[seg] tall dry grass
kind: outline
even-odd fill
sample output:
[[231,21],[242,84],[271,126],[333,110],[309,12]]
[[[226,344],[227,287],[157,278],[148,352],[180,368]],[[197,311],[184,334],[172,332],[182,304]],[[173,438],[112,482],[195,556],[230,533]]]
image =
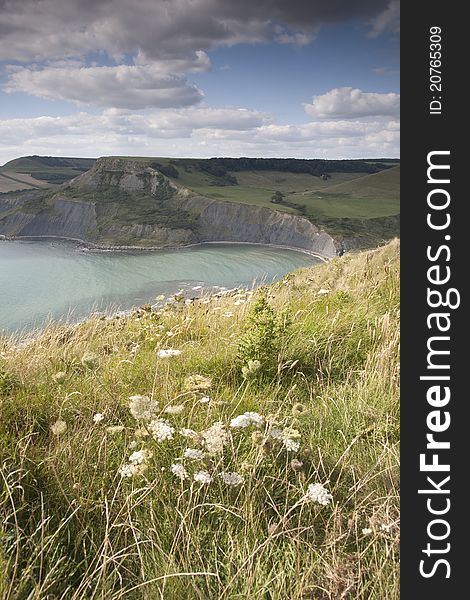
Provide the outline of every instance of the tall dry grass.
[[[390,599],[399,598],[398,562],[399,324],[399,249],[396,241],[378,250],[334,260],[327,265],[301,270],[254,294],[235,293],[186,304],[182,300],[159,312],[140,310],[128,318],[93,319],[74,327],[51,327],[21,347],[12,340],[2,341],[0,364],[0,597],[5,600],[242,599],[285,600]],[[182,427],[202,432],[218,420],[228,425],[233,417],[250,410],[300,434],[299,452],[289,452],[256,427],[233,431],[224,452],[204,459],[199,466],[215,475],[208,486],[191,480],[179,481],[170,471],[172,463],[183,462],[191,474],[197,468],[181,457],[191,441],[176,434]],[[172,440],[160,442],[140,436],[139,425],[129,412],[128,397],[137,394],[148,395],[176,430]],[[135,448],[153,452],[142,475],[122,478],[118,471]],[[274,355],[272,363],[244,378],[242,368],[263,339]],[[269,328],[253,317],[253,308],[264,294],[282,333],[268,341]],[[327,506],[302,501],[309,484],[322,483],[334,498]],[[204,393],[187,389],[186,378],[196,373],[212,379],[212,388]],[[216,474],[223,470],[242,474],[245,483],[228,487]],[[180,356],[158,358],[159,348],[181,349]],[[66,422],[67,430],[56,436],[50,428],[59,420]],[[257,339],[247,347],[241,341],[250,335]],[[177,406],[181,413],[168,415],[166,408]],[[101,423],[92,419],[97,413],[104,414]]]

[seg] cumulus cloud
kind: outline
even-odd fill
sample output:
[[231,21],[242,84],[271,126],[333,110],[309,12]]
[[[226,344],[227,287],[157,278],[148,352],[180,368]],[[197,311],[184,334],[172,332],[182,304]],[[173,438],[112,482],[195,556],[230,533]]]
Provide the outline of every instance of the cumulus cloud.
[[22,92],[48,99],[69,100],[80,104],[132,109],[142,109],[150,107],[164,108],[189,106],[200,101],[204,95],[201,90],[181,76],[167,73],[160,63],[146,65],[126,65],[95,67],[46,67],[41,69],[17,68],[13,71],[5,88],[7,92]]
[[389,7],[387,0],[289,0],[236,0],[132,0],[44,0],[1,0],[0,5],[0,59],[26,61],[76,56],[95,51],[104,51],[113,56],[134,55],[140,50],[148,57],[157,58],[179,56],[190,56],[197,50],[209,49],[219,44],[233,44],[242,41],[279,41],[284,43],[305,44],[323,23],[358,19],[371,21],[373,36],[392,25],[396,10],[394,0]]
[[395,116],[399,115],[399,108],[400,96],[396,93],[377,93],[365,92],[361,90],[350,87],[334,88],[323,95],[314,96],[311,104],[304,104],[305,111],[311,116],[316,118],[345,119],[362,117]]
[[283,125],[271,123],[264,114],[244,109],[218,109],[201,107],[176,110],[165,110],[145,115],[115,109],[106,111],[100,115],[81,113],[66,116],[13,119],[0,121],[0,163],[23,154],[94,156],[111,154],[161,156],[187,156],[189,147],[191,156],[199,157],[232,155],[336,158],[374,156],[399,156],[399,125],[397,120],[367,122],[344,120],[311,122],[299,125]]

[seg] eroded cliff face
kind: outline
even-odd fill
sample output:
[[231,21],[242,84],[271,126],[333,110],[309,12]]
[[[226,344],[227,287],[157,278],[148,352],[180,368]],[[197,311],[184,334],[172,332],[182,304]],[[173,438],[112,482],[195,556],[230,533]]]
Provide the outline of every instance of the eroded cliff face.
[[[89,171],[72,180],[54,195],[43,210],[29,211],[24,208],[27,204],[20,199],[15,201],[0,201],[0,235],[11,236],[64,236],[95,243],[152,246],[175,246],[201,242],[216,241],[247,242],[278,245],[302,249],[330,258],[337,255],[337,245],[332,237],[305,218],[266,208],[215,200],[196,195],[188,189],[173,183],[158,171],[138,160],[101,157]],[[140,222],[124,223],[116,221],[116,203],[99,201],[103,192],[112,197],[113,191],[123,192],[138,202],[142,194],[176,214],[183,211],[192,216],[194,226],[188,227],[163,226],[158,222]]]

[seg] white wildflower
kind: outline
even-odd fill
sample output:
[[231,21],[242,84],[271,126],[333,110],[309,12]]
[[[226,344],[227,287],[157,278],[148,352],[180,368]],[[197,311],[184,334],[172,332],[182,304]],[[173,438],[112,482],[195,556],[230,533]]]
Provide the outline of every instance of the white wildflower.
[[231,428],[244,428],[254,424],[257,427],[262,427],[265,421],[264,417],[258,413],[254,412],[245,412],[244,414],[240,415],[231,420],[230,425]]
[[183,403],[178,405],[173,405],[167,406],[164,410],[164,412],[171,415],[175,415],[179,414],[183,411],[185,407]]
[[325,295],[329,293],[329,290],[324,288],[320,288],[322,289],[318,290],[317,295]]
[[305,494],[304,499],[307,502],[314,502],[322,505],[326,505],[330,503],[333,499],[333,497],[322,484],[318,483],[310,484],[307,489],[307,493]]
[[199,482],[203,484],[207,484],[211,483],[212,479],[212,477],[209,472],[204,470],[199,470],[201,471],[197,471],[194,475],[194,481]]
[[63,384],[66,378],[66,374],[67,375],[65,371],[58,371],[54,376],[54,380],[59,384]]
[[172,439],[175,429],[167,420],[159,418],[161,419],[154,419],[148,424],[148,428],[153,438],[159,442]]
[[300,446],[300,442],[292,439],[290,438],[284,437],[283,439],[282,437],[282,442],[286,450],[296,452],[299,450]]
[[189,428],[182,428],[179,433],[184,437],[190,438],[194,438],[198,437],[198,433],[194,430]]
[[137,446],[138,445],[136,440],[134,440],[130,442],[129,447],[131,449],[135,449]]
[[158,412],[158,406],[157,402],[151,399],[147,396],[138,395],[134,395],[129,398],[129,408],[132,415],[136,420],[149,420],[153,418]]
[[151,455],[148,451],[144,450],[140,450],[138,451],[134,451],[129,457],[129,462],[132,464],[141,464],[145,462],[149,459]]
[[283,435],[282,430],[276,427],[272,427],[269,431],[269,437],[272,437],[270,438],[278,440],[282,439]]
[[203,396],[199,399],[199,403],[204,404],[209,403],[211,399],[209,396]]
[[93,422],[97,424],[104,420],[104,415],[101,413],[95,413],[93,416]]
[[129,464],[122,465],[119,470],[119,474],[123,477],[127,477],[129,478],[138,475],[143,474],[147,468],[147,464],[145,463],[135,464],[137,463],[127,463]]
[[158,350],[157,355],[160,358],[166,358],[180,355],[182,351],[180,350],[170,348],[168,349],[162,349]]
[[380,529],[382,531],[388,532],[387,533],[391,531],[392,525],[390,524],[381,524]]
[[51,430],[54,435],[58,436],[64,433],[67,429],[67,424],[64,420],[58,419],[56,422],[51,425]]
[[187,458],[194,460],[200,460],[204,458],[204,452],[198,449],[188,448],[184,451],[184,457]]
[[172,331],[168,331],[166,334],[167,337],[171,337],[175,336],[175,333]]
[[106,428],[106,431],[111,434],[118,433],[122,432],[124,430],[124,426],[120,425],[115,425],[117,426],[110,426]]
[[170,469],[173,474],[182,481],[188,478],[189,476],[186,470],[182,464],[178,463],[175,463],[171,465]]
[[372,534],[373,531],[372,528],[363,528],[362,530],[362,534],[364,535],[368,535]]
[[241,485],[244,481],[244,477],[239,474],[235,472],[222,472],[220,475],[221,479],[228,485],[232,486],[236,486]]
[[229,435],[224,426],[222,422],[215,422],[212,426],[202,433],[202,437],[207,451],[211,454],[222,452],[224,447],[229,441]]

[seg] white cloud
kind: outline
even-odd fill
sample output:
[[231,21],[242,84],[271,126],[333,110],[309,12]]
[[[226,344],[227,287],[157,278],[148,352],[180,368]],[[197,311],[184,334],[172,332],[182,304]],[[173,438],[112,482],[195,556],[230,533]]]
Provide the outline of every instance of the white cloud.
[[311,116],[316,118],[345,119],[362,117],[395,116],[399,115],[399,106],[400,98],[399,94],[393,93],[371,93],[350,87],[334,88],[323,95],[314,96],[311,104],[304,104],[305,111]]
[[68,100],[79,104],[132,109],[141,109],[149,107],[163,108],[188,106],[199,102],[204,95],[195,85],[188,83],[184,77],[166,73],[165,65],[155,63],[144,65],[127,65],[95,67],[46,67],[42,69],[17,68],[12,72],[5,88],[7,92],[23,92],[48,99]]
[[354,121],[342,120],[312,122],[299,125],[283,125],[270,123],[266,115],[245,109],[218,109],[201,107],[176,110],[165,110],[144,115],[121,110],[110,109],[99,115],[81,113],[60,117],[46,117],[0,120],[0,163],[25,154],[76,156],[125,155],[210,157],[215,156],[259,156],[340,158],[374,156],[399,156],[399,123],[395,120]]

